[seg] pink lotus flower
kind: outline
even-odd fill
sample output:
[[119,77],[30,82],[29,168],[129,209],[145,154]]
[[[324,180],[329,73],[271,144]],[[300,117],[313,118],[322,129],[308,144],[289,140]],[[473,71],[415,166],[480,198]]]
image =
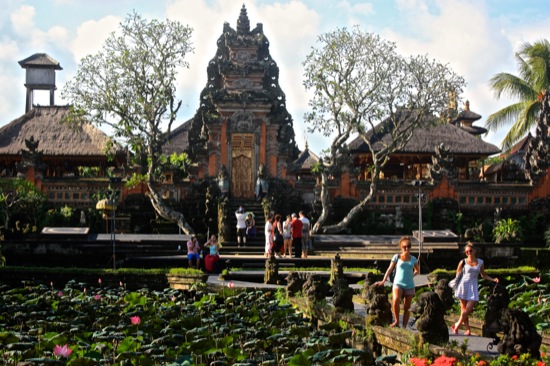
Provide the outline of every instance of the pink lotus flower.
[[136,316],[131,317],[130,319],[132,324],[134,325],[138,325],[142,322],[141,321],[140,317],[136,315]]
[[227,285],[228,288],[234,288],[235,286],[234,282],[229,282]]
[[120,287],[124,287],[122,281],[120,281],[119,284]]
[[54,355],[58,356],[59,357],[63,357],[67,358],[71,355],[72,351],[72,349],[67,347],[69,346],[66,343],[65,345],[61,347],[62,346],[56,345],[54,348]]
[[97,294],[94,296],[95,301],[96,299],[98,302],[101,298],[101,295]]
[[86,296],[87,292],[87,289],[85,288],[84,287],[83,292]]
[[174,303],[176,301],[176,297],[174,296],[172,296],[171,299]]
[[541,279],[540,277],[535,277],[532,279],[534,283],[540,283]]
[[102,283],[102,279],[100,278],[98,278],[98,284],[101,285]]
[[58,291],[57,294],[58,297],[62,297],[63,296],[63,292],[62,291]]

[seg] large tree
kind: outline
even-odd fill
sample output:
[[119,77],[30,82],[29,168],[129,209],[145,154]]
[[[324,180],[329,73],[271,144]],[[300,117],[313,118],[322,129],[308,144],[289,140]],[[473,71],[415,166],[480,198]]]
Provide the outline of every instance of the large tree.
[[494,92],[497,99],[504,94],[513,99],[517,98],[518,102],[508,106],[490,115],[485,123],[489,131],[496,131],[505,126],[512,124],[512,126],[502,142],[502,149],[506,151],[527,134],[536,124],[541,107],[542,91],[550,88],[550,44],[548,40],[541,40],[534,43],[525,43],[515,56],[518,67],[519,76],[506,73],[499,73],[491,78],[490,85]]
[[158,214],[169,221],[176,222],[181,229],[188,234],[193,232],[183,214],[174,210],[164,202],[158,190],[159,170],[162,163],[162,145],[171,128],[182,102],[175,99],[175,84],[178,67],[188,67],[185,57],[188,53],[193,51],[191,41],[192,29],[175,21],[167,20],[163,22],[155,20],[148,21],[133,12],[120,25],[120,30],[111,34],[97,54],[88,56],[81,60],[76,76],[66,84],[63,93],[64,98],[72,103],[71,120],[76,121],[88,120],[97,126],[107,125],[112,133],[115,141],[126,144],[135,155],[143,157],[142,161],[147,165],[147,171],[143,178],[148,187],[148,195],[153,206]]
[[[322,212],[314,227],[313,232],[333,233],[345,230],[353,218],[364,209],[375,193],[381,169],[392,153],[401,148],[409,141],[414,130],[428,123],[435,123],[435,116],[445,116],[448,109],[449,93],[460,95],[465,81],[453,72],[448,66],[429,59],[425,56],[403,57],[397,53],[395,44],[382,39],[377,35],[366,33],[355,27],[351,31],[344,28],[321,35],[318,39],[318,47],[313,49],[304,61],[305,73],[304,86],[314,92],[309,103],[310,111],[304,116],[311,130],[321,131],[333,139],[328,152],[317,170],[321,177],[321,194]],[[368,146],[372,162],[371,180],[369,193],[337,224],[325,225],[329,216],[330,202],[327,183],[330,176],[336,176],[349,158],[346,142],[353,134],[358,134]],[[391,137],[382,141],[375,137],[382,133]],[[391,123],[379,123],[384,119]]]
[[28,212],[29,224],[36,226],[38,217],[37,212],[40,207],[46,200],[45,196],[30,181],[21,178],[9,179],[4,178],[0,180],[0,214],[2,214],[4,219],[4,230],[6,231],[10,230],[9,224],[13,214],[16,213]]

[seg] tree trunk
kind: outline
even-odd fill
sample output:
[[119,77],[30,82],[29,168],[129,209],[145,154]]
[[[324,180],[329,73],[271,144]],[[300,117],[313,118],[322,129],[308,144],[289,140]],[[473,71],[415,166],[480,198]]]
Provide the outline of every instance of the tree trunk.
[[163,218],[172,222],[176,222],[178,226],[185,234],[189,235],[194,234],[194,231],[187,222],[183,214],[173,209],[164,203],[162,199],[156,190],[155,190],[150,182],[147,183],[149,192],[147,193],[151,203],[156,212]]
[[[379,168],[375,167],[370,185],[369,194],[360,202],[350,210],[346,216],[337,224],[321,227],[320,231],[324,234],[331,234],[340,233],[346,230],[350,223],[355,217],[357,215],[365,209],[367,205],[372,199],[376,190],[378,179]],[[328,206],[328,193],[327,195],[327,207],[322,201],[323,207],[323,213]]]
[[312,231],[312,235],[319,233],[327,219],[328,218],[330,201],[329,198],[329,194],[327,182],[327,175],[325,171],[321,171],[321,192],[320,196],[322,207],[322,211],[320,216],[317,221],[313,227]]

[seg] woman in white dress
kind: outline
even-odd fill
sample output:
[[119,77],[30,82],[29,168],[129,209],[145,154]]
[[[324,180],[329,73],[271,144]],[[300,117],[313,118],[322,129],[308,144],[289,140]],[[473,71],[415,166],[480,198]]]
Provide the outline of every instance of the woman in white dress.
[[472,312],[476,303],[479,301],[478,284],[478,279],[479,275],[485,279],[497,283],[499,282],[498,278],[493,278],[486,274],[483,261],[475,256],[475,249],[473,244],[469,242],[465,247],[466,260],[461,260],[457,268],[457,277],[464,267],[463,277],[455,292],[455,296],[460,300],[461,312],[459,320],[451,326],[452,331],[454,334],[458,334],[458,330],[461,324],[464,324],[466,330],[463,335],[470,336],[469,316]]
[[273,246],[273,215],[269,214],[265,224],[265,232],[264,230],[265,238],[265,257],[269,257],[271,255],[271,251]]

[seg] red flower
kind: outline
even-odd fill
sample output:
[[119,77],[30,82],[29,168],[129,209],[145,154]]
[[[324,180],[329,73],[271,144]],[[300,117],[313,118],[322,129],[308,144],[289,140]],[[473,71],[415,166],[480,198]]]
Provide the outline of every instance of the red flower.
[[544,362],[540,361],[538,361],[537,366],[546,366],[546,364]]
[[425,359],[415,358],[411,358],[410,357],[409,362],[412,366],[427,366],[428,364],[427,360]]
[[454,366],[458,363],[457,362],[456,358],[452,357],[441,356],[434,360],[434,361],[432,365],[435,366]]
[[518,358],[518,356],[517,355],[513,355],[511,358],[513,359],[511,360],[517,360]]
[[136,315],[136,316],[131,317],[130,319],[132,324],[134,325],[138,325],[142,322],[141,321],[140,317]]
[[489,365],[486,361],[482,360],[480,360],[479,362],[478,360],[477,366],[487,366]]
[[540,277],[535,277],[532,279],[534,283],[540,283],[541,279]]

